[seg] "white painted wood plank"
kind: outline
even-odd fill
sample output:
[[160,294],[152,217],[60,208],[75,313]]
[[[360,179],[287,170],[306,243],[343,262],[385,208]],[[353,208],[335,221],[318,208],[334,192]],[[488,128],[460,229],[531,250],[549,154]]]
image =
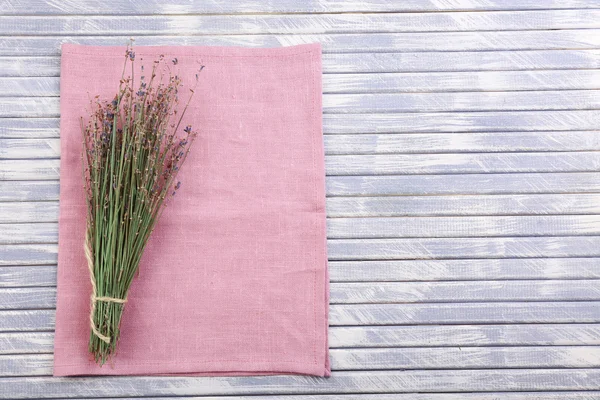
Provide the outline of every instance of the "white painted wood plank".
[[[470,400],[474,399],[481,400],[533,400],[538,400],[542,399],[547,400],[563,400],[566,398],[573,400],[595,400],[595,396],[600,396],[600,391],[561,391],[555,392],[540,391],[528,392],[491,392],[485,393],[481,392],[461,393],[405,393],[383,394],[344,394],[340,399],[340,395],[325,395],[321,394],[293,396],[295,395],[271,395],[262,396],[258,395],[244,396],[233,396],[227,395],[226,400],[341,400],[339,399],[348,400]],[[153,400],[180,400],[182,397],[152,397]],[[203,395],[202,400],[224,400],[221,396],[214,397],[214,396],[207,397]],[[148,397],[128,397],[128,400],[146,400]],[[122,398],[108,398],[104,397],[95,399],[102,400],[119,400]],[[60,400],[68,400],[64,398]]]
[[[410,281],[455,281],[500,280],[600,279],[600,262],[598,258],[589,257],[585,258],[476,259],[434,260],[331,261],[329,263],[329,273],[331,282],[387,282]],[[56,265],[23,266],[5,266],[0,268],[0,287],[31,287],[56,285]]]
[[328,239],[328,252],[330,260],[376,260],[399,259],[439,259],[490,258],[527,258],[550,257],[595,257],[600,256],[600,236],[571,236],[565,237],[474,238],[460,238],[460,240],[449,238],[369,239]]
[[[530,31],[462,32],[385,33],[352,34],[258,35],[188,36],[139,36],[136,40],[136,45],[200,45],[223,46],[271,47],[288,46],[318,42],[322,44],[324,53],[390,52],[409,51],[413,52],[454,51],[527,50],[597,49],[600,45],[600,29],[564,29],[560,30]],[[71,43],[91,45],[110,45],[125,46],[130,36],[112,36],[108,37],[88,36],[63,36],[59,37],[36,36],[14,37],[7,36],[0,38],[0,56],[27,56],[58,55],[61,43]]]
[[[364,176],[377,175],[452,174],[515,173],[520,172],[594,172],[600,170],[600,156],[598,151],[589,152],[525,153],[473,153],[439,154],[379,155],[329,155],[325,157],[326,172],[327,176],[338,176],[359,175]],[[0,140],[0,180],[55,180],[59,178],[59,160],[47,160],[59,157],[58,150],[51,147],[54,139],[45,139],[32,141],[17,139]]]
[[[335,105],[344,97],[331,94],[366,93],[438,92],[460,92],[456,94],[445,94],[449,96],[463,96],[485,99],[489,96],[513,96],[506,99],[524,102],[523,93],[488,93],[480,94],[463,92],[482,91],[539,91],[560,90],[565,92],[528,93],[534,100],[551,105],[552,98],[562,96],[565,103],[574,102],[578,94],[583,100],[597,92],[572,92],[566,91],[576,89],[600,89],[600,71],[593,69],[578,70],[509,71],[435,72],[368,73],[340,73],[323,75],[324,105],[329,112],[335,112]],[[0,85],[3,89],[0,96],[5,97],[45,96],[59,97],[59,77],[0,77]],[[399,95],[398,100],[413,98],[409,94]],[[422,95],[413,99],[427,98],[431,96]],[[345,96],[351,100],[359,97]],[[535,97],[547,94],[547,98]],[[379,96],[383,99],[391,97]],[[594,102],[594,96],[589,100]],[[569,108],[566,104],[563,109]],[[457,101],[462,97],[456,97]]]
[[283,13],[361,12],[399,12],[466,11],[516,10],[596,8],[600,6],[596,0],[567,0],[558,2],[553,0],[488,0],[484,2],[459,0],[447,0],[443,2],[432,0],[406,0],[399,3],[382,0],[356,1],[316,0],[308,0],[300,2],[293,0],[245,0],[241,2],[232,3],[217,1],[204,1],[199,3],[182,0],[172,0],[167,3],[156,0],[124,2],[117,0],[89,0],[83,3],[77,2],[58,2],[50,0],[30,0],[26,2],[15,1],[0,4],[0,13],[7,15],[31,14],[42,15],[57,15],[72,14],[76,15],[97,14],[136,15],[142,14],[155,15],[192,14]]
[[[373,155],[329,155],[325,156],[326,168],[326,174],[330,176],[341,175],[359,175],[364,176],[379,175],[442,174],[503,173],[532,172],[592,172],[600,170],[600,151],[590,152],[526,153],[477,153],[431,154]],[[0,150],[0,158],[3,156]]]
[[[331,349],[330,354],[332,370],[337,371],[351,370],[355,371],[368,370],[390,370],[399,369],[406,370],[429,369],[455,369],[459,370],[485,368],[595,368],[600,366],[600,346],[530,347],[506,347],[426,348],[357,349]],[[0,355],[0,377],[23,376],[52,376],[53,354],[42,355]]]
[[[447,216],[476,215],[544,215],[595,214],[600,213],[600,194],[590,193],[570,194],[559,194],[498,195],[444,196],[402,196],[370,197],[331,197],[327,199],[327,214],[328,218],[355,217]],[[57,215],[49,209],[49,215],[45,218],[49,219]],[[22,222],[29,222],[34,220],[25,216]]]
[[[431,282],[401,282],[353,283],[331,283],[330,304],[368,304],[391,303],[427,303],[434,302],[445,303],[468,302],[521,301],[569,301],[600,300],[600,281],[591,279],[582,280],[504,281]],[[6,307],[18,308],[22,304],[39,304],[41,309],[53,304],[54,294],[52,290],[41,288],[25,288],[23,289],[0,289],[0,297],[6,299]],[[19,300],[26,296],[27,300]]]
[[[328,239],[328,253],[331,261],[386,260],[473,259],[566,257],[600,257],[600,236],[557,236],[555,237],[511,237],[489,238],[428,238],[378,239]],[[0,265],[14,266],[21,265],[42,265],[57,264],[57,244],[12,244],[10,245],[0,245]]]
[[376,114],[324,114],[323,119],[323,125],[324,133],[331,134],[370,133],[401,133],[408,132],[412,133],[427,132],[498,132],[525,131],[542,131],[591,130],[597,130],[600,119],[600,111],[594,110],[582,111],[534,111],[490,112],[430,113],[398,113]]
[[[322,58],[324,74],[340,73],[423,72],[466,71],[487,71],[552,70],[587,69],[600,68],[600,50],[538,50],[526,51],[488,51],[466,52],[428,52],[324,54]],[[0,57],[0,77],[58,77],[60,73],[60,58],[55,56],[45,57]]]
[[[519,324],[515,325],[430,325],[346,327],[331,327],[329,331],[329,343],[332,348],[339,347],[347,348],[352,347],[418,347],[441,346],[450,347],[454,346],[463,347],[496,346],[567,346],[596,345],[600,344],[600,324]],[[53,350],[46,345],[34,344],[29,352],[39,352],[43,349]],[[43,341],[44,333],[29,335],[40,335],[38,341]],[[13,340],[18,343],[23,342],[21,337]],[[17,344],[18,349],[24,347]]]
[[0,288],[0,309],[4,310],[35,309],[56,309],[56,288],[50,287],[39,287],[37,288]]
[[330,280],[334,282],[381,281],[450,281],[473,280],[507,280],[530,279],[600,279],[600,259],[592,257],[586,258],[543,258],[465,259],[415,260],[344,261],[329,261],[329,268]]
[[6,202],[0,203],[0,223],[37,222],[56,222],[58,219],[58,201],[53,201],[51,202]]
[[497,324],[530,323],[596,323],[600,317],[600,309],[595,301],[578,302],[537,302],[451,303],[411,304],[368,304],[334,305],[330,306],[330,325],[421,325],[460,324]]
[[[406,303],[506,302],[537,301],[585,301],[600,300],[600,286],[598,278],[584,280],[498,281],[431,282],[372,282],[331,283],[330,304],[373,304]],[[0,288],[0,309],[5,310],[34,309],[54,309],[56,305],[56,287],[20,287],[18,288]]]
[[[44,159],[30,160],[0,160],[0,180],[55,180],[59,178],[59,168],[60,160],[53,159],[51,160]],[[0,213],[3,213],[2,209],[0,207]]]
[[[508,302],[474,303],[382,304],[374,304],[330,305],[329,326],[412,325],[468,325],[549,323],[554,324],[582,323],[595,324],[600,322],[600,301],[583,301],[555,302]],[[37,331],[53,330],[55,322],[55,310],[0,310],[0,331],[6,332]]]
[[[0,77],[32,77],[43,76],[54,77],[60,75],[60,57],[0,57]],[[583,56],[584,58],[588,58],[587,56]]]
[[209,378],[187,377],[124,377],[62,378],[44,377],[30,378],[24,377],[6,378],[0,379],[0,395],[10,394],[13,398],[20,399],[34,396],[38,398],[120,396],[149,396],[172,395],[180,396],[253,394],[344,393],[436,392],[511,391],[568,390],[595,390],[600,376],[599,369],[574,369],[435,370],[356,372],[349,371],[336,373],[329,379],[301,376],[237,377],[230,378],[218,377]]
[[[404,195],[441,195],[464,194],[515,194],[538,193],[592,193],[600,191],[600,174],[588,172],[582,173],[540,173],[518,174],[476,174],[454,175],[384,176],[332,176],[326,178],[327,196],[381,196]],[[41,195],[31,194],[27,187],[30,183],[24,182],[18,184],[19,188],[16,199],[20,196],[48,199],[46,193],[54,193],[55,189],[49,183]],[[0,189],[5,184],[0,181]],[[3,194],[0,190],[0,200]]]
[[506,152],[582,151],[600,149],[600,131],[548,131],[544,132],[524,132],[448,133],[382,134],[324,135],[325,150],[327,155],[360,154],[400,154],[423,153]]
[[[333,74],[324,75],[323,82],[324,93],[375,93],[386,92],[390,93],[403,92],[459,92],[482,91],[520,91],[586,89],[598,89],[600,85],[600,70],[588,69],[590,70],[555,70],[533,71],[494,71],[428,72]],[[46,94],[45,90],[51,89],[52,85],[46,82],[53,78],[43,77],[35,79],[31,84],[27,81],[33,78],[4,78],[5,81],[14,80],[6,86],[16,86],[22,81],[21,88],[15,87],[13,91],[26,96],[30,84],[34,93]],[[515,96],[515,102],[520,93],[485,93],[490,96]],[[332,95],[329,107],[333,107],[334,101],[341,97]],[[560,96],[562,93],[545,93],[550,97]],[[529,93],[535,100],[540,93]],[[477,94],[461,94],[463,96],[477,96]],[[34,82],[40,79],[44,82]]]
[[0,267],[0,288],[21,287],[32,287],[45,286],[47,287],[56,286],[56,279],[57,271],[55,265],[40,266],[30,266],[12,267],[8,266]]
[[379,113],[463,112],[476,111],[567,110],[591,110],[600,108],[600,90],[565,90],[553,91],[488,92],[415,93],[371,93],[349,94],[323,94],[323,112],[327,114]]
[[54,332],[19,332],[17,333],[0,333],[0,354],[25,354],[48,353],[52,353],[54,348]]
[[[394,217],[350,218],[335,218],[327,220],[327,237],[331,239],[414,238],[514,237],[529,236],[563,236],[600,235],[600,215],[554,215],[552,216],[474,216],[432,217]],[[0,244],[54,243],[58,243],[58,223],[24,223],[0,224]]]
[[404,14],[400,13],[302,14],[209,15],[95,16],[21,16],[17,18],[10,16],[0,16],[0,35],[132,35],[137,37],[145,35],[192,35],[281,34],[374,33],[468,31],[495,31],[600,28],[600,9],[565,9],[558,10],[506,11],[472,12],[437,12]]
[[55,330],[55,310],[18,310],[16,311],[0,311],[0,332],[20,332],[43,331]]
[[[436,325],[408,326],[363,326],[357,327],[335,326],[329,328],[329,344],[331,349],[340,348],[434,347],[528,346],[571,346],[600,345],[600,324],[518,324],[516,325]],[[29,354],[52,353],[54,344],[54,332],[9,332],[0,334],[0,354]]]
[[[341,238],[347,239],[365,238],[456,237],[551,236],[590,235],[600,235],[600,215],[570,216],[556,215],[554,216],[508,216],[446,217],[404,217],[384,218],[380,217],[364,218],[339,218],[329,219],[327,223],[327,236],[332,239]],[[57,240],[56,224],[46,224],[19,224],[19,228],[6,229],[6,224],[0,226],[0,240],[4,243],[21,240],[25,241],[36,236],[36,240]]]
[[47,138],[45,139],[0,139],[0,159],[12,159],[14,160],[31,158],[29,159],[41,158],[39,159],[50,158],[60,158],[60,139],[56,138]]
[[59,120],[56,118],[0,118],[0,138],[25,138],[30,137],[39,138],[50,137],[59,138]]
[[28,118],[51,117],[60,117],[59,99],[55,97],[16,97],[14,98],[0,97],[0,118]]
[[[389,133],[454,133],[525,132],[548,131],[598,131],[600,116],[600,110],[578,110],[574,111],[531,111],[422,113],[353,114],[323,114],[323,134],[366,134]],[[0,138],[22,138],[59,137],[59,118],[0,118]]]
[[[488,92],[412,93],[323,94],[323,113],[328,114],[381,113],[463,112],[476,111],[582,110],[594,110],[600,108],[600,90],[555,90],[549,91]],[[60,115],[59,101],[57,97],[0,97],[0,117],[55,117]],[[377,92],[379,88],[370,87],[366,90]],[[394,90],[389,88],[384,90]]]
[[0,224],[0,244],[38,243],[58,243],[58,223],[12,223],[10,224]]
[[35,245],[0,245],[0,266],[5,265],[53,265],[57,264],[57,245],[53,244],[39,244]]
[[7,201],[11,202],[18,201],[41,201],[58,200],[59,196],[59,186],[58,182],[52,181],[30,181],[20,182],[0,181],[0,202]]
[[[322,58],[323,62],[323,70],[326,74],[335,73],[420,72],[460,71],[480,71],[491,70],[498,71],[572,69],[591,69],[600,67],[600,50],[563,50],[487,51],[465,52],[413,52],[379,53],[333,54],[324,54]],[[58,77],[58,69],[44,67],[44,71],[54,71]],[[36,71],[41,69],[32,64],[31,69]],[[7,68],[8,73],[18,68]],[[0,58],[0,65],[4,62],[5,58]],[[20,63],[18,59],[13,63]]]
[[[580,173],[540,173],[494,174],[438,175],[354,176],[331,176],[326,178],[327,196],[371,196],[418,195],[495,194],[527,194],[570,193],[596,193],[600,191],[600,173],[582,172]],[[0,202],[29,201],[47,201],[58,200],[59,186],[57,181],[0,181]]]

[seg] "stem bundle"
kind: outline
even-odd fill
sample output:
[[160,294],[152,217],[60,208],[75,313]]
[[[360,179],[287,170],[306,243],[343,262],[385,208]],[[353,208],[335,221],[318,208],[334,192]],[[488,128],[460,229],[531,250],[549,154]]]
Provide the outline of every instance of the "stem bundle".
[[[92,112],[86,123],[82,117],[84,185],[87,202],[87,223],[85,249],[93,289],[91,301],[89,350],[98,364],[102,365],[114,354],[120,333],[121,318],[131,283],[137,272],[144,249],[168,199],[175,195],[181,184],[176,177],[189,152],[196,133],[189,125],[179,132],[181,123],[194,91],[190,88],[190,97],[180,113],[177,109],[179,92],[182,85],[180,78],[170,72],[169,63],[162,56],[153,63],[150,79],[145,78],[142,65],[139,86],[134,90],[135,54],[128,45],[118,92],[110,102],[103,101],[97,96],[91,101]],[[124,77],[129,65],[132,75]],[[172,59],[171,63],[177,65],[177,59]]]

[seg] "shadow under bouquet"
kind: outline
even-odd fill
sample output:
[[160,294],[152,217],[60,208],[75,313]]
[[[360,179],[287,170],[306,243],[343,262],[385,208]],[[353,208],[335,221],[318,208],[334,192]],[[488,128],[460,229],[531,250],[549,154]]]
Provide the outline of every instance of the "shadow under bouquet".
[[[178,172],[184,163],[197,132],[190,126],[182,127],[182,121],[195,89],[189,88],[189,98],[179,112],[179,96],[183,86],[181,79],[170,70],[178,64],[177,59],[167,60],[162,56],[154,61],[148,77],[144,76],[144,65],[137,69],[134,49],[128,44],[118,91],[112,100],[100,99],[98,95],[92,99],[89,118],[81,118],[81,129],[83,136],[83,172],[87,206],[87,225],[84,248],[92,286],[89,350],[97,364],[103,365],[115,352],[120,333],[120,324],[130,285],[136,275],[145,246],[169,199],[175,195],[181,184],[177,179]],[[135,72],[140,72],[139,79],[135,79]]]

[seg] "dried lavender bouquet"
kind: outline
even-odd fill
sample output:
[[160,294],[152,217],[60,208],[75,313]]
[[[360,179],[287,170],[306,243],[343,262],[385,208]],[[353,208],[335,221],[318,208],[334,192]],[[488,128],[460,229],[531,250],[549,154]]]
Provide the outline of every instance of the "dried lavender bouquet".
[[[130,286],[138,268],[145,246],[169,198],[175,195],[181,184],[176,177],[189,152],[196,133],[190,126],[181,127],[181,123],[194,91],[190,88],[189,100],[178,113],[178,97],[183,85],[179,77],[171,73],[171,67],[177,64],[177,59],[167,60],[162,56],[153,62],[150,78],[145,78],[142,65],[139,83],[134,89],[135,55],[132,46],[127,46],[122,77],[118,92],[112,101],[101,100],[98,95],[91,101],[92,111],[86,123],[82,117],[84,186],[87,200],[87,227],[84,248],[92,285],[89,350],[98,364],[103,365],[115,352],[120,333],[120,322]],[[130,76],[125,77],[125,72],[130,70]]]

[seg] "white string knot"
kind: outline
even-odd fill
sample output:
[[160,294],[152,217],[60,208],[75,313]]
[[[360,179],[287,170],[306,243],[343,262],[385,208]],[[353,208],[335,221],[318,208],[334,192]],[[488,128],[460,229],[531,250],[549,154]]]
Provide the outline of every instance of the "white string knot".
[[109,345],[111,338],[110,336],[106,336],[99,332],[94,321],[94,315],[97,301],[123,304],[127,302],[127,298],[123,299],[103,296],[97,296],[96,282],[94,274],[94,262],[88,236],[86,233],[86,236],[84,246],[84,250],[90,274],[90,279],[92,286],[90,321],[90,326],[94,334],[103,341]]

